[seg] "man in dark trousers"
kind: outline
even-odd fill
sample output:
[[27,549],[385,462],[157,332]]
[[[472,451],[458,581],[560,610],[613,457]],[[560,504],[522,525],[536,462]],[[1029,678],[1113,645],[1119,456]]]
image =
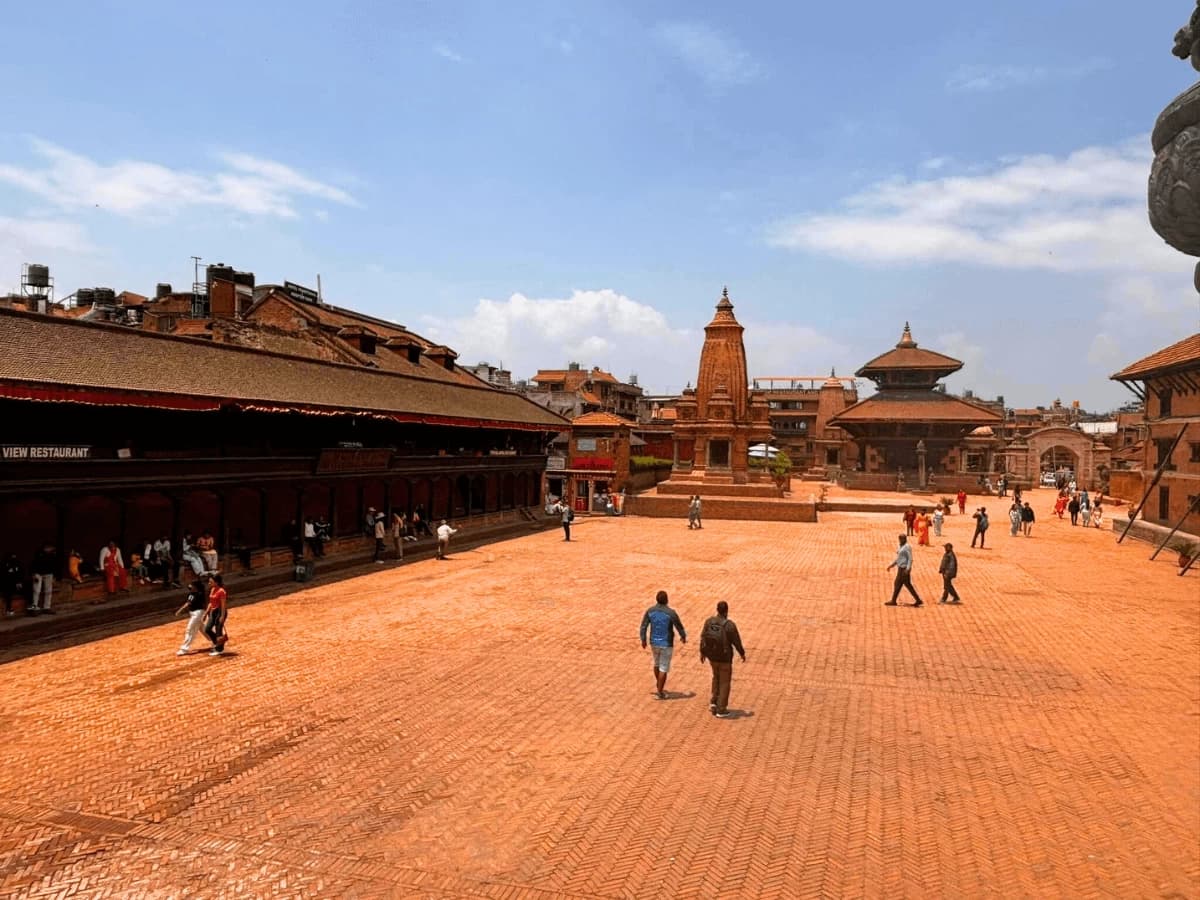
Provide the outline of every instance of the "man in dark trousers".
[[563,497],[554,509],[560,514],[562,527],[564,532],[564,540],[569,542],[571,540],[570,535],[570,528],[575,516],[573,510],[565,497]]
[[914,599],[913,607],[922,607],[923,602],[915,590],[911,582],[911,572],[913,563],[912,550],[905,535],[898,535],[899,547],[895,560],[886,569],[890,571],[894,566],[897,570],[894,582],[894,590],[891,600],[883,604],[895,606],[899,595],[902,588],[906,588]]
[[719,601],[716,608],[716,615],[706,620],[702,632],[700,651],[701,662],[709,661],[712,671],[711,697],[709,707],[713,715],[719,718],[729,718],[728,703],[731,686],[733,654],[735,649],[744,664],[746,656],[737,627],[728,617],[728,604],[724,601]]
[[[938,603],[944,604],[949,603],[957,604],[961,602],[956,590],[953,585],[953,580],[957,575],[957,559],[951,543],[945,543],[945,551],[938,570],[943,579],[943,594]],[[953,600],[948,600],[948,597],[953,597]]]
[[972,538],[971,547],[974,548],[977,538],[981,549],[985,549],[985,542],[986,532],[989,526],[989,522],[985,507],[980,507],[973,517],[976,521],[975,530]]
[[1071,525],[1075,527],[1078,523],[1078,519],[1080,510],[1080,502],[1077,494],[1072,494],[1071,498],[1068,503],[1067,509],[1070,516]]
[[648,631],[656,682],[656,691],[658,699],[666,699],[665,685],[673,653],[674,634],[677,630],[683,644],[687,642],[685,630],[678,615],[668,604],[668,595],[666,591],[661,590],[657,592],[655,605],[646,610],[640,625],[640,638],[643,649],[647,648]]

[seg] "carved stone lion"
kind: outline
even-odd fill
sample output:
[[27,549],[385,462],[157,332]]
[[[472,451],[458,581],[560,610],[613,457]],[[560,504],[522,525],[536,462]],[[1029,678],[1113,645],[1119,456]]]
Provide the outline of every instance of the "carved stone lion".
[[1175,45],[1172,51],[1175,56],[1185,60],[1190,60],[1195,70],[1200,71],[1200,0],[1197,0],[1197,9],[1193,13],[1188,25],[1178,31],[1175,36]]

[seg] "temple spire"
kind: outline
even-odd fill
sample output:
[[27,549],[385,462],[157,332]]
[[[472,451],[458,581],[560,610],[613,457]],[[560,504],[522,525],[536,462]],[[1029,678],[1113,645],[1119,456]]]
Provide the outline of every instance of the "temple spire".
[[727,286],[724,285],[721,298],[716,307],[719,310],[733,310],[733,305],[729,298]]
[[896,346],[898,348],[914,348],[918,346],[912,336],[909,322],[906,321],[904,327],[901,339]]

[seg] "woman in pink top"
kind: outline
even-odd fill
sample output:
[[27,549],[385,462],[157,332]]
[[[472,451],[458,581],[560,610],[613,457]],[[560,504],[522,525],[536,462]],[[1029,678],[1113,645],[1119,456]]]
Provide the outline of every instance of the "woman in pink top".
[[220,656],[228,638],[225,628],[225,622],[227,615],[227,593],[223,585],[222,575],[214,574],[209,577],[209,590],[208,605],[206,613],[207,621],[205,633],[213,644],[209,656]]

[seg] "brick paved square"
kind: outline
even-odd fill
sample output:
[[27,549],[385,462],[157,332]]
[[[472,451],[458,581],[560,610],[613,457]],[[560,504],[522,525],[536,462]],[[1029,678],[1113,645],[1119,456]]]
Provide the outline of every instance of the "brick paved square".
[[[949,518],[946,536],[960,549],[962,607],[936,606],[938,548],[917,548],[914,578],[927,607],[884,608],[898,517],[832,512],[819,525],[718,521],[688,532],[683,521],[633,518],[579,521],[571,544],[548,532],[238,607],[234,583],[229,658],[174,657],[184,627],[164,600],[163,624],[4,663],[0,703],[0,894],[7,896],[471,896],[508,897],[1197,896],[1200,891],[1200,617],[1196,578],[1178,578],[1170,561],[1148,562],[1149,548],[1055,520],[1039,521],[1030,540],[994,526],[987,551],[969,550],[969,519]],[[650,656],[636,643],[638,621],[658,588],[666,588],[693,637],[717,599],[729,600],[750,658],[735,668],[730,720],[714,720],[707,712],[708,675],[692,642],[677,652],[665,702],[654,699]]]

